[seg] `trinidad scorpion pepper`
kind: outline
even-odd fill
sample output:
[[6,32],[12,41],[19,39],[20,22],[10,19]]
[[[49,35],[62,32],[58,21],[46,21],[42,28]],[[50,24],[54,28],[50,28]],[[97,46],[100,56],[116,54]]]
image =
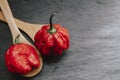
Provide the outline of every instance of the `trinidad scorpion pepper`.
[[14,44],[11,46],[10,47],[7,51],[5,55],[5,57],[6,65],[9,71],[13,73],[24,74],[26,74],[32,70],[32,68],[37,67],[40,65],[39,56],[36,51],[33,47],[27,44],[19,43],[15,43],[17,44]]
[[62,52],[67,49],[69,48],[69,35],[68,30],[62,27],[61,25],[57,24],[52,24],[52,20],[53,16],[57,13],[53,13],[50,17],[50,25],[45,25],[40,29],[42,30],[39,30],[36,34],[34,38],[35,42],[35,45],[43,55],[47,56],[54,55],[62,55]]

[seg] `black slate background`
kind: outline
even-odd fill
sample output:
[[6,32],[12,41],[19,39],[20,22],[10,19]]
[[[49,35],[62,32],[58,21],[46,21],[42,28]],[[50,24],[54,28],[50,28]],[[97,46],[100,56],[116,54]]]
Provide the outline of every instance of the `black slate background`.
[[5,66],[4,56],[5,52],[7,49],[12,43],[12,38],[8,27],[5,23],[1,22],[0,23],[0,79],[3,80],[119,80],[120,78],[120,0],[8,0],[12,10],[14,16],[19,19],[28,22],[33,23],[37,23],[41,24],[44,23],[48,23],[48,20],[51,13],[55,11],[60,12],[64,15],[60,16],[56,16],[54,19],[54,23],[58,23],[60,24],[69,30],[71,39],[71,44],[69,50],[65,51],[62,57],[58,59],[44,59],[44,65],[42,71],[36,76],[32,78],[25,78],[21,76],[11,74],[7,69]]

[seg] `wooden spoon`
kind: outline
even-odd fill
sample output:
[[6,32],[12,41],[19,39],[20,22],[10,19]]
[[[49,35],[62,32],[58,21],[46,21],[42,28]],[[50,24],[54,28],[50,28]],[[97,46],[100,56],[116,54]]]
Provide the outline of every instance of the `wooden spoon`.
[[[34,24],[22,21],[18,19],[14,18],[15,21],[17,25],[17,27],[23,31],[34,41],[34,37],[38,30],[40,30],[43,25],[46,25],[44,24]],[[7,22],[1,10],[0,12],[0,20],[7,23]]]
[[42,58],[38,50],[25,38],[21,33],[17,27],[17,26],[13,18],[13,16],[8,3],[7,0],[0,0],[0,6],[3,12],[7,22],[8,22],[9,27],[12,34],[13,39],[13,43],[14,41],[16,37],[16,36],[20,35],[19,41],[22,43],[26,43],[33,46],[36,50],[37,52],[40,56],[39,58],[40,62],[40,66],[39,67],[34,69],[30,72],[27,74],[26,74],[22,76],[28,77],[32,77],[39,73],[41,71],[43,63]]

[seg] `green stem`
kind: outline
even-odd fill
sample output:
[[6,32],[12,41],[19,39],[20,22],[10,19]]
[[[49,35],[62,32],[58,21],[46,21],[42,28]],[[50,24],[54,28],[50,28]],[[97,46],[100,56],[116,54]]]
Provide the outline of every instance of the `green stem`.
[[20,35],[21,34],[17,35],[14,41],[14,45],[15,44],[19,43],[19,39]]
[[53,25],[52,20],[55,15],[59,13],[53,13],[50,17],[50,21],[49,19],[50,23],[50,29],[47,31],[51,34],[52,34],[56,32],[56,29]]

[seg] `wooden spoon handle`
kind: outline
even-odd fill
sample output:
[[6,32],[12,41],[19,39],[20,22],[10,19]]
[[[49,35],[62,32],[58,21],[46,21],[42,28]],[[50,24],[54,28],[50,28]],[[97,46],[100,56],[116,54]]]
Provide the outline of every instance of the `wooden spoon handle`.
[[0,20],[4,22],[7,22],[4,16],[0,10]]
[[20,34],[20,32],[17,27],[17,25],[16,25],[14,20],[13,17],[13,16],[8,3],[7,0],[0,0],[0,6],[2,10],[7,21],[12,34],[13,40],[14,41],[16,37],[16,36]]
[[[27,34],[34,42],[34,37],[37,31],[40,30],[43,25],[46,25],[44,24],[34,24],[22,21],[16,18],[14,18],[15,21],[17,25],[17,27],[26,33],[27,33]],[[0,12],[0,20],[7,23],[7,22],[1,10]]]

